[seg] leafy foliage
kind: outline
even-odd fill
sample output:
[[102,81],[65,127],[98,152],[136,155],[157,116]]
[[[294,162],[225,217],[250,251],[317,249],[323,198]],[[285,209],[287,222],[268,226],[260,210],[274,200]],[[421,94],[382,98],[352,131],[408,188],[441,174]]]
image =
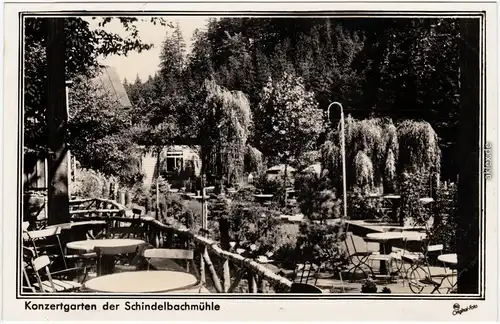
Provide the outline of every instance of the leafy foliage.
[[[373,118],[362,120],[356,120],[349,116],[345,121],[346,162],[347,184],[351,189],[360,190],[365,193],[376,192],[395,192],[398,188],[399,177],[403,172],[422,173],[439,172],[440,168],[441,153],[436,133],[429,123],[406,120],[402,122],[396,127],[390,119]],[[342,182],[340,177],[342,164],[340,145],[340,129],[334,129],[328,135],[327,140],[322,146],[321,150],[322,154],[321,161],[323,168],[327,170],[328,175],[337,190],[341,189]]]
[[311,261],[317,263],[331,263],[342,262],[345,258],[344,252],[340,245],[345,239],[345,234],[342,226],[338,224],[334,225],[317,224],[312,222],[308,222],[300,225],[300,234],[297,240],[297,244],[302,256],[299,260],[306,261]]
[[404,121],[398,127],[399,153],[398,165],[399,173],[405,172],[422,173],[440,173],[441,152],[438,143],[438,136],[430,124],[426,122]]
[[[89,77],[95,75],[98,71],[98,57],[114,54],[125,55],[131,51],[143,51],[151,48],[152,44],[144,43],[139,39],[138,31],[135,24],[139,19],[128,17],[106,17],[92,18],[98,21],[99,28],[92,30],[88,21],[81,18],[72,17],[64,18],[65,44],[65,57],[66,79],[71,80],[83,76]],[[47,68],[45,47],[47,40],[48,31],[47,18],[26,18],[24,26],[24,42],[25,46],[24,59],[24,98],[25,136],[24,140],[25,146],[45,151],[47,142],[45,114],[47,101]],[[103,28],[115,18],[124,28],[127,35],[123,36],[103,30]],[[162,18],[150,18],[151,23],[167,24]]]
[[252,123],[252,115],[248,101],[245,95],[239,91],[233,92],[217,85],[215,81],[211,80],[205,80],[203,91],[205,95],[203,109],[200,115],[201,122],[198,131],[198,138],[200,142],[202,152],[201,156],[203,171],[207,175],[207,179],[217,179],[220,183],[224,178],[228,184],[239,181],[243,175],[245,154],[247,151],[247,143]]
[[75,171],[75,180],[74,184],[72,188],[72,195],[77,197],[86,198],[101,198],[103,195],[103,191],[106,184],[106,176],[101,173],[92,170],[86,169],[78,168]]
[[423,226],[428,229],[430,229],[430,222],[432,215],[419,199],[425,197],[426,197],[428,192],[428,175],[424,174],[404,173],[401,176],[400,184],[401,198],[400,213],[402,214],[402,218],[411,225],[418,226]]
[[377,293],[378,289],[376,283],[371,279],[366,279],[362,284],[361,288],[361,292],[364,293]]
[[[303,77],[306,88],[312,91],[319,107],[325,109],[331,101],[340,101],[356,119],[365,119],[369,117],[389,116],[397,123],[404,119],[428,120],[440,136],[440,147],[443,153],[446,176],[455,179],[457,172],[452,154],[457,139],[458,111],[459,28],[457,19],[412,18],[404,19],[340,19],[320,18],[316,19],[272,18],[224,18],[209,21],[204,32],[197,32],[194,36],[193,52],[188,62],[190,74],[198,86],[208,77],[213,76],[218,83],[230,89],[240,90],[247,94],[252,106],[256,108],[261,99],[261,89],[267,84],[268,78],[280,79],[285,71]],[[258,136],[252,144],[266,155],[266,150],[258,144]],[[398,152],[386,153],[397,161]],[[389,192],[395,188],[385,188]],[[256,116],[257,125],[260,118]]]
[[432,239],[433,243],[442,244],[444,245],[444,251],[452,253],[457,250],[457,238],[460,237],[460,231],[458,217],[458,192],[456,184],[453,183],[446,187],[441,187],[436,194],[436,207],[435,216],[437,218],[432,229]]
[[255,126],[256,138],[259,142],[258,146],[266,156],[278,158],[278,162],[288,163],[290,158],[297,158],[304,152],[314,148],[319,135],[323,130],[323,112],[319,109],[312,92],[306,91],[302,78],[285,72],[281,79],[275,83],[270,79],[263,90],[262,98],[256,111],[255,117],[258,122]]
[[69,106],[70,104],[68,127],[68,143],[72,153],[84,168],[91,168],[99,171],[109,176],[117,176],[123,184],[132,184],[143,179],[140,167],[140,153],[137,146],[133,145],[132,134],[127,127],[131,122],[129,113],[121,107],[105,89],[92,79],[80,77],[74,83],[69,91]]
[[270,211],[266,208],[255,206],[251,204],[238,203],[231,206],[229,219],[230,227],[230,238],[235,241],[237,246],[249,250],[251,245],[256,245],[253,249],[256,255],[263,255],[269,252],[274,252],[278,248],[277,244],[281,235],[279,228],[280,221],[277,216],[280,216],[275,212]]
[[330,185],[328,179],[319,177],[313,173],[297,175],[295,182],[295,188],[298,194],[297,199],[302,214],[311,220],[318,220],[323,223],[325,220],[339,218],[341,215],[341,210],[342,202],[336,197],[335,193],[329,190]]

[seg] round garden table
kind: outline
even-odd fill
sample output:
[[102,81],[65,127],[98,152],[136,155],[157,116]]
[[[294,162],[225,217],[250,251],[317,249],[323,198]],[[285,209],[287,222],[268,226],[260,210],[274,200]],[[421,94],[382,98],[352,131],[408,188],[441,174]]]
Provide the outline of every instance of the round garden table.
[[66,248],[86,252],[92,251],[97,248],[100,250],[100,264],[98,267],[98,274],[105,274],[112,273],[114,269],[115,256],[123,254],[135,253],[140,245],[145,244],[144,240],[132,239],[99,239],[95,240],[76,241],[67,243]]
[[174,292],[181,292],[185,290],[191,290],[198,282],[197,278],[193,275],[188,273],[175,271],[135,271],[131,272],[116,273],[98,277],[87,281],[83,286],[87,289],[95,292],[112,293],[151,293]]
[[89,235],[92,239],[96,236],[94,230],[103,230],[107,225],[105,221],[95,220],[90,220],[88,221],[81,221],[66,223],[59,224],[48,226],[46,228],[60,227],[66,237],[67,241],[72,241],[85,240]]
[[438,260],[446,264],[454,266],[457,265],[458,261],[458,259],[457,254],[453,253],[454,254],[443,254],[438,256]]
[[[380,232],[376,233],[369,233],[366,237],[366,241],[371,242],[376,242],[380,244],[380,250],[382,254],[388,254],[392,252],[392,242],[396,240],[402,240],[405,236],[400,232]],[[380,263],[380,272],[383,274],[387,274],[387,267],[386,262],[381,260]]]
[[427,237],[426,233],[414,231],[402,231],[404,232],[400,232],[402,236],[402,238],[408,241],[422,241],[426,239]]

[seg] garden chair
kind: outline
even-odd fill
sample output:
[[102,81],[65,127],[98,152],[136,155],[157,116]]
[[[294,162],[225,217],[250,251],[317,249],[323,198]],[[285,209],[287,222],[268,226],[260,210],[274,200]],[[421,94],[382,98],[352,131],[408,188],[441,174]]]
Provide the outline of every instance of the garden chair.
[[146,266],[147,262],[145,261],[144,254],[143,254],[146,249],[152,249],[153,247],[151,244],[147,243],[138,246],[137,250],[135,254],[131,260],[129,262],[120,264],[115,264],[114,272],[121,272],[136,271],[144,269],[147,265]]
[[[366,279],[371,276],[372,278],[383,277],[388,281],[392,280],[393,274],[391,270],[387,274],[375,273],[374,268],[374,262],[384,262],[389,265],[392,261],[393,255],[385,251],[379,252],[378,243],[371,242],[361,237],[354,236],[352,232],[346,232],[345,247],[351,267],[348,267],[347,274],[355,278],[358,270],[360,270],[364,277],[363,279]],[[351,282],[355,280],[351,279]]]
[[33,249],[31,248],[23,247],[23,259],[22,264],[23,266],[22,270],[23,274],[22,289],[23,292],[36,292],[36,291],[32,284],[32,279],[31,281],[29,274],[28,276],[28,272],[32,272],[31,265],[31,260],[35,257],[35,253]]
[[[165,269],[171,271],[190,272],[190,264],[198,281],[198,282],[195,286],[195,290],[200,293],[203,292],[209,292],[200,280],[200,276],[194,262],[194,251],[185,249],[175,249],[153,248],[151,249],[144,249],[142,254],[147,261],[147,270],[150,270],[152,266],[155,270]],[[172,260],[186,260],[186,267],[185,269]]]
[[416,242],[420,246],[422,246],[422,242],[426,242],[417,236],[406,236],[403,240],[403,248],[399,248],[393,247],[393,250],[391,254],[393,258],[392,259],[391,268],[403,279],[402,284],[404,285],[408,280],[408,274],[415,262],[424,258],[424,252],[419,252],[411,251],[410,249],[413,244],[414,247]]
[[347,232],[345,237],[344,244],[344,248],[348,257],[349,263],[347,274],[350,277],[355,277],[350,279],[351,282],[355,280],[356,274],[359,269],[363,275],[363,279],[367,279],[371,273],[373,275],[373,271],[369,263],[369,259],[372,252],[367,249],[358,249],[366,244],[364,241],[360,244],[356,244],[353,233],[351,232]]
[[36,257],[37,256],[42,254],[46,254],[51,257],[53,262],[57,259],[62,261],[65,268],[68,268],[66,261],[64,257],[64,249],[62,245],[60,237],[61,231],[60,227],[55,226],[55,227],[48,228],[40,230],[28,231],[23,232],[23,240],[26,246],[32,247]]
[[[43,255],[36,257],[34,251],[24,250],[24,254],[29,260],[29,262],[23,261],[23,272],[28,286],[32,291],[36,292],[36,289],[41,292],[66,292],[79,290],[81,287],[80,283],[74,281],[63,279],[69,272],[73,272],[83,270],[75,268],[52,272],[48,269],[51,262],[47,255]],[[28,274],[28,270],[32,270],[35,278],[36,278],[36,282],[32,283]],[[43,275],[42,272],[46,272]]]
[[[426,286],[431,286],[432,288],[431,294],[440,293],[445,280],[448,280],[457,275],[453,272],[448,272],[445,265],[441,263],[443,272],[436,273],[437,269],[431,265],[431,260],[437,259],[438,256],[441,255],[444,248],[442,244],[437,244],[433,245],[427,245],[424,252],[410,253],[405,253],[403,256],[403,260],[407,261],[411,265],[407,271],[407,278],[410,289],[413,293],[418,294],[422,292]],[[451,291],[453,287],[453,285],[447,289],[447,293]]]
[[304,263],[300,263],[296,265],[293,275],[293,281],[296,282],[301,283],[308,284],[310,280],[314,280],[314,285],[317,283],[319,271],[321,267],[321,266],[309,261],[305,261]]
[[51,265],[57,270],[85,269],[85,273],[83,277],[82,282],[87,277],[88,272],[95,263],[96,255],[94,252],[81,254],[68,254],[63,246],[61,239],[61,228],[56,226],[40,230],[23,232],[24,242],[33,248],[36,257],[45,253],[51,261]]
[[[175,271],[185,271],[189,272],[189,268],[190,264],[195,271],[196,267],[194,263],[194,254],[193,250],[179,249],[174,249],[155,248],[151,249],[145,249],[142,253],[147,262],[147,271],[152,267],[155,269],[167,269]],[[186,260],[186,269],[183,268],[175,262],[172,262],[172,260]]]

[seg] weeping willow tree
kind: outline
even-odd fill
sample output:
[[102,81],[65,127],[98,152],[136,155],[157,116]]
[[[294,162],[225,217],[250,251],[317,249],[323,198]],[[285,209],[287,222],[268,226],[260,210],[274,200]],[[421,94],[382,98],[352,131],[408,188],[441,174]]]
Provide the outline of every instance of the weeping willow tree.
[[[390,119],[372,118],[358,121],[348,116],[345,121],[346,172],[347,185],[350,190],[357,189],[363,192],[393,191],[396,179],[396,163],[399,149],[396,128]],[[322,164],[336,188],[340,191],[342,180],[340,176],[342,164],[340,140],[340,124],[339,127],[331,132],[322,148]]]
[[245,159],[245,154],[247,150],[247,142],[252,122],[252,116],[249,102],[245,95],[239,91],[230,91],[220,86],[213,80],[206,80],[204,84],[204,90],[206,94],[204,105],[204,121],[199,136],[201,140],[202,152],[201,156],[203,172],[206,174],[209,181],[215,181],[218,186],[225,182],[230,184],[241,180],[244,171]]
[[262,152],[250,145],[247,145],[245,157],[245,172],[249,172],[248,173],[252,172],[257,174],[258,175],[264,172],[265,171],[264,158]]
[[[374,192],[378,191],[393,192],[397,189],[400,176],[404,173],[434,175],[434,179],[439,178],[441,153],[438,144],[438,137],[434,130],[429,123],[422,121],[404,121],[396,127],[390,119],[372,118],[358,121],[349,116],[345,121],[346,158],[347,183],[349,190],[358,189],[363,192]],[[323,168],[328,170],[329,177],[335,185],[337,189],[341,189],[341,169],[342,165],[340,145],[340,124],[338,129],[331,130],[328,139],[322,147],[322,162]]]
[[399,143],[399,157],[397,165],[397,171],[400,175],[404,172],[411,173],[422,173],[426,174],[433,173],[439,173],[441,160],[441,152],[438,143],[438,136],[430,124],[424,121],[410,121],[408,120],[401,123],[397,129],[397,135]]

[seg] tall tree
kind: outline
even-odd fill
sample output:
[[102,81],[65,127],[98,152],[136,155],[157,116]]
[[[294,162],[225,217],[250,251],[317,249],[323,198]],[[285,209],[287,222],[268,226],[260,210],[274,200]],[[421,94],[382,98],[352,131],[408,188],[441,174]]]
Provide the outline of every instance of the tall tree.
[[232,183],[240,181],[244,171],[245,161],[245,156],[247,149],[247,142],[252,122],[252,114],[250,110],[249,102],[245,95],[239,91],[230,91],[220,86],[213,80],[206,80],[204,86],[205,100],[199,127],[198,139],[201,146],[202,170],[209,180],[215,181],[220,190],[223,183]]
[[262,99],[255,113],[255,128],[258,147],[269,159],[285,164],[284,184],[286,188],[287,171],[288,165],[291,161],[296,159],[304,152],[315,148],[318,137],[324,130],[324,115],[314,98],[314,93],[306,91],[302,78],[285,72],[279,82],[273,82],[271,78],[263,91]]
[[137,146],[133,143],[130,128],[132,121],[132,116],[129,111],[125,110],[102,85],[95,80],[84,77],[80,77],[75,80],[69,92],[69,133],[68,142],[72,153],[80,163],[82,167],[97,170],[108,176],[116,176],[124,184],[132,184],[141,179],[142,175],[139,166],[139,152]]
[[[79,75],[91,76],[98,72],[98,57],[116,54],[125,55],[131,51],[141,51],[150,49],[153,45],[140,40],[136,24],[139,20],[131,17],[104,17],[92,18],[99,21],[97,29],[91,29],[89,22],[81,18],[63,18],[64,30],[64,50],[65,80],[71,80]],[[27,147],[44,151],[47,146],[46,116],[47,98],[47,81],[48,75],[45,44],[47,39],[48,18],[27,18],[24,22],[24,102],[24,116],[25,120],[24,143]],[[113,20],[119,21],[125,30],[125,35],[120,35],[105,30],[105,27]],[[154,24],[158,23],[166,25],[165,21],[160,18],[151,18],[150,21]]]
[[186,45],[178,22],[171,35],[167,34],[162,46],[162,50],[160,56],[160,63],[159,78],[155,81],[160,84],[159,87],[164,94],[171,94],[178,93],[182,84],[182,79],[185,67],[186,53]]
[[67,112],[65,99],[64,60],[63,62],[64,48],[64,28],[63,19],[53,18],[47,21],[48,29],[46,50],[47,68],[50,72],[47,78],[47,94],[48,146],[49,150],[48,167],[49,178],[48,195],[48,223],[51,225],[66,222],[69,218],[68,170],[68,154],[67,143],[64,141],[67,136]]

